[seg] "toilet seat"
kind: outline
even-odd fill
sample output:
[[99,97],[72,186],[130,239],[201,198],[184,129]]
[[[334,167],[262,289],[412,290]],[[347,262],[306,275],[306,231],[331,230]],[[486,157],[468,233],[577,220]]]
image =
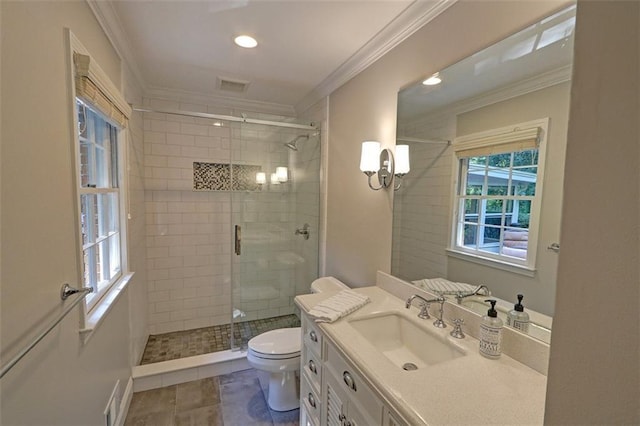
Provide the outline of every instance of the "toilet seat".
[[248,345],[249,350],[254,356],[265,359],[289,359],[299,357],[301,349],[301,327],[287,328],[274,330],[263,333],[249,340]]

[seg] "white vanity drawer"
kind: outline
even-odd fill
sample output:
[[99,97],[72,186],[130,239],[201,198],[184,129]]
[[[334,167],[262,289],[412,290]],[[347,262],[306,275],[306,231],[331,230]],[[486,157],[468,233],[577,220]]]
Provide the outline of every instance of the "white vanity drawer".
[[302,315],[302,321],[303,345],[312,348],[312,350],[318,354],[322,355],[322,333],[315,323],[315,322],[305,315]]
[[304,417],[307,417],[306,422],[315,426],[320,425],[321,405],[321,400],[318,393],[310,384],[305,374],[302,374],[300,381],[300,395],[302,411],[306,411],[306,416],[300,416],[303,420],[302,426],[304,423]]
[[320,392],[320,382],[322,375],[322,361],[318,354],[307,346],[303,347],[302,355],[301,366],[304,373],[309,380],[310,383],[314,388],[319,395]]
[[355,370],[342,356],[332,344],[327,344],[327,360],[324,367],[332,370],[333,374],[338,376],[336,378],[344,392],[348,395],[350,399],[356,402],[362,412],[366,413],[379,425],[382,420],[383,405],[372,390]]

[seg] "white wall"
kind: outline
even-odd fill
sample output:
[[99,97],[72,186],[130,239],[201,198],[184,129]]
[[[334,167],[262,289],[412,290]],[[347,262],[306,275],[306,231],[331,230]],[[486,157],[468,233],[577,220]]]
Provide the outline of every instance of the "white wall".
[[574,71],[566,163],[556,310],[552,338],[545,419],[546,424],[640,424],[640,284],[639,269],[640,180],[638,119],[639,113],[639,2],[594,2],[580,2],[577,12]]
[[[68,55],[64,41],[64,28],[69,27],[87,48],[116,85],[121,86],[120,62],[85,2],[1,2],[2,73],[2,136],[1,183],[2,271],[0,287],[2,294],[0,311],[2,361],[6,362],[63,308],[58,293],[63,282],[79,285],[73,170],[73,133],[68,80]],[[30,424],[67,425],[104,425],[103,412],[116,381],[120,379],[122,392],[130,375],[131,358],[138,350],[131,346],[129,290],[113,306],[111,311],[84,346],[80,341],[78,311],[72,312],[0,382],[2,401],[0,423],[8,425]],[[135,275],[128,289],[134,288],[140,283]],[[132,205],[140,205],[138,200],[132,198]]]
[[[128,289],[131,342],[131,365],[137,365],[141,359],[149,335],[148,324],[148,311],[147,307],[148,293],[146,264],[147,260],[146,249],[146,226],[144,182],[143,125],[142,112],[133,112],[130,120],[127,134],[129,143],[127,156],[129,172],[128,177],[129,202],[128,209],[130,217],[128,224],[128,243],[129,269],[135,272],[135,284]],[[140,103],[135,99],[141,99],[135,96],[136,91],[132,89],[125,89],[125,94],[134,93],[131,97],[127,95],[127,100],[134,104]]]

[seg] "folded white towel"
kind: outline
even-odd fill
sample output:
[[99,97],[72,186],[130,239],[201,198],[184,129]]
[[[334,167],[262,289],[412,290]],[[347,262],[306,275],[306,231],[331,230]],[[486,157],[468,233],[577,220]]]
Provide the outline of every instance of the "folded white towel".
[[368,296],[360,294],[352,290],[344,290],[315,305],[309,312],[309,315],[314,318],[316,322],[333,322],[340,318],[349,314],[360,308],[371,301]]
[[441,278],[436,278],[432,279],[425,279],[414,281],[412,281],[417,287],[440,294],[456,294],[460,292],[465,293],[470,293],[475,291],[480,287],[478,286],[464,283],[454,282]]

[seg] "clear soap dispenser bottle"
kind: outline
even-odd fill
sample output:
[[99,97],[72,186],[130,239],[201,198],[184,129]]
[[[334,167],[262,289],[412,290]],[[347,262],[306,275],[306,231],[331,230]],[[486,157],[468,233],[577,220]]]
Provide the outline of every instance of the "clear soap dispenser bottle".
[[517,294],[518,303],[514,305],[514,309],[509,312],[507,318],[507,325],[526,333],[528,332],[529,326],[529,313],[524,312],[524,308],[522,304],[523,294]]
[[501,355],[501,346],[503,322],[497,315],[497,311],[495,309],[496,300],[490,299],[484,301],[491,303],[491,308],[488,310],[487,315],[483,316],[480,327],[480,337],[479,350],[481,355],[491,359],[498,359]]

